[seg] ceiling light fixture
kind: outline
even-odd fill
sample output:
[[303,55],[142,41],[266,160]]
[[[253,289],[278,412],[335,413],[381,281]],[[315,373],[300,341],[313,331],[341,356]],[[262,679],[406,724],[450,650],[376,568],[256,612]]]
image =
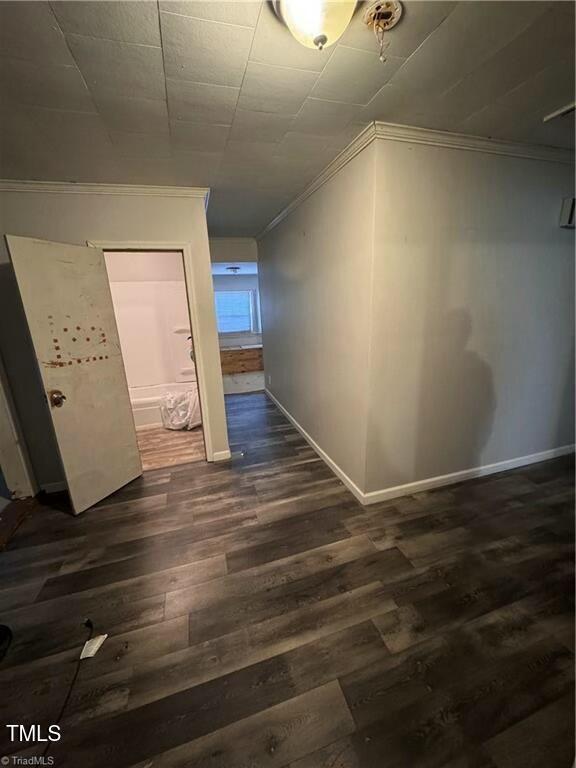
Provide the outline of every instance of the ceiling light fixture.
[[384,2],[380,1],[370,3],[364,12],[364,23],[374,31],[379,47],[380,61],[385,62],[384,49],[384,41],[385,33],[394,27],[401,18],[403,10],[402,4],[397,0],[389,0]]
[[350,22],[357,5],[356,0],[273,0],[273,7],[278,17],[284,22],[295,39],[304,46],[321,50],[334,44],[343,34]]

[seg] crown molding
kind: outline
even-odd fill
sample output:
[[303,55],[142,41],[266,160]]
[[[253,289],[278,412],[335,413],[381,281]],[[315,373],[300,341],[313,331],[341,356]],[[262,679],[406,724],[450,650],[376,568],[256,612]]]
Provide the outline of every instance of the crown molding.
[[382,122],[373,122],[366,127],[311,183],[305,190],[275,216],[272,220],[255,238],[259,240],[275,227],[374,140],[382,140],[409,143],[512,157],[571,165],[574,161],[574,155],[572,151],[558,148],[517,143],[442,131]]
[[109,184],[39,181],[26,181],[1,179],[0,184],[0,192],[24,192],[70,194],[90,194],[136,196],[152,196],[186,198],[200,198],[208,202],[210,192],[210,188],[167,186],[141,185]]
[[381,122],[374,122],[374,130],[375,138],[385,140],[421,144],[438,147],[471,151],[565,164],[571,164],[574,160],[574,153],[568,150],[553,147],[533,145],[498,140],[457,133],[415,127]]

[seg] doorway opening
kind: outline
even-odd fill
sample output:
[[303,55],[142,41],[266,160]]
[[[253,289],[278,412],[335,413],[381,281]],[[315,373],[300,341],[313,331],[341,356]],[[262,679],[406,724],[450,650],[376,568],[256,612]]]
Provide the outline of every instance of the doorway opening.
[[143,470],[159,469],[206,460],[206,455],[200,398],[194,355],[185,271],[182,252],[177,250],[158,251],[146,250],[106,250],[104,254],[113,304]]
[[214,262],[212,266],[212,274],[224,393],[228,395],[263,391],[265,387],[264,380],[262,330],[257,262]]

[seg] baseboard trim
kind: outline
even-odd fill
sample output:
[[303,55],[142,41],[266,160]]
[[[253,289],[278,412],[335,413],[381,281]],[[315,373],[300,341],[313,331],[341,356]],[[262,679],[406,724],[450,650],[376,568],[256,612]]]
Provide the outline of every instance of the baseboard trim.
[[506,471],[563,456],[574,452],[576,446],[568,445],[487,465],[477,467],[448,474],[425,479],[395,487],[368,492],[364,494],[364,504],[371,504],[442,487]]
[[574,452],[575,448],[573,444],[560,447],[491,464],[434,477],[424,479],[398,486],[367,492],[363,492],[351,479],[320,447],[306,431],[268,389],[265,389],[267,395],[335,474],[363,505],[368,505],[445,486],[452,485],[468,480],[474,479],[567,455]]
[[223,451],[219,451],[214,453],[212,459],[213,462],[223,461],[231,458],[231,454],[230,450],[225,450]]
[[366,504],[365,495],[349,476],[347,475],[315,441],[289,412],[268,389],[264,389],[266,394],[309,444],[312,448],[329,467],[334,473],[362,504]]

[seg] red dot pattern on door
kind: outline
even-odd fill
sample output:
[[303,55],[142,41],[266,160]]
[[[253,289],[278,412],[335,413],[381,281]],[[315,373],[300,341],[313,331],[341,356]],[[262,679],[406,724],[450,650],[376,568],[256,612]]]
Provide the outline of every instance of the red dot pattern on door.
[[[47,367],[62,367],[73,364],[84,365],[95,363],[109,359],[109,354],[94,354],[107,351],[107,335],[104,328],[95,324],[75,325],[74,329],[77,335],[69,336],[70,326],[59,324],[55,315],[48,315],[48,325],[52,340],[52,346],[54,353],[50,360],[43,362]],[[81,336],[82,331],[87,335]]]

